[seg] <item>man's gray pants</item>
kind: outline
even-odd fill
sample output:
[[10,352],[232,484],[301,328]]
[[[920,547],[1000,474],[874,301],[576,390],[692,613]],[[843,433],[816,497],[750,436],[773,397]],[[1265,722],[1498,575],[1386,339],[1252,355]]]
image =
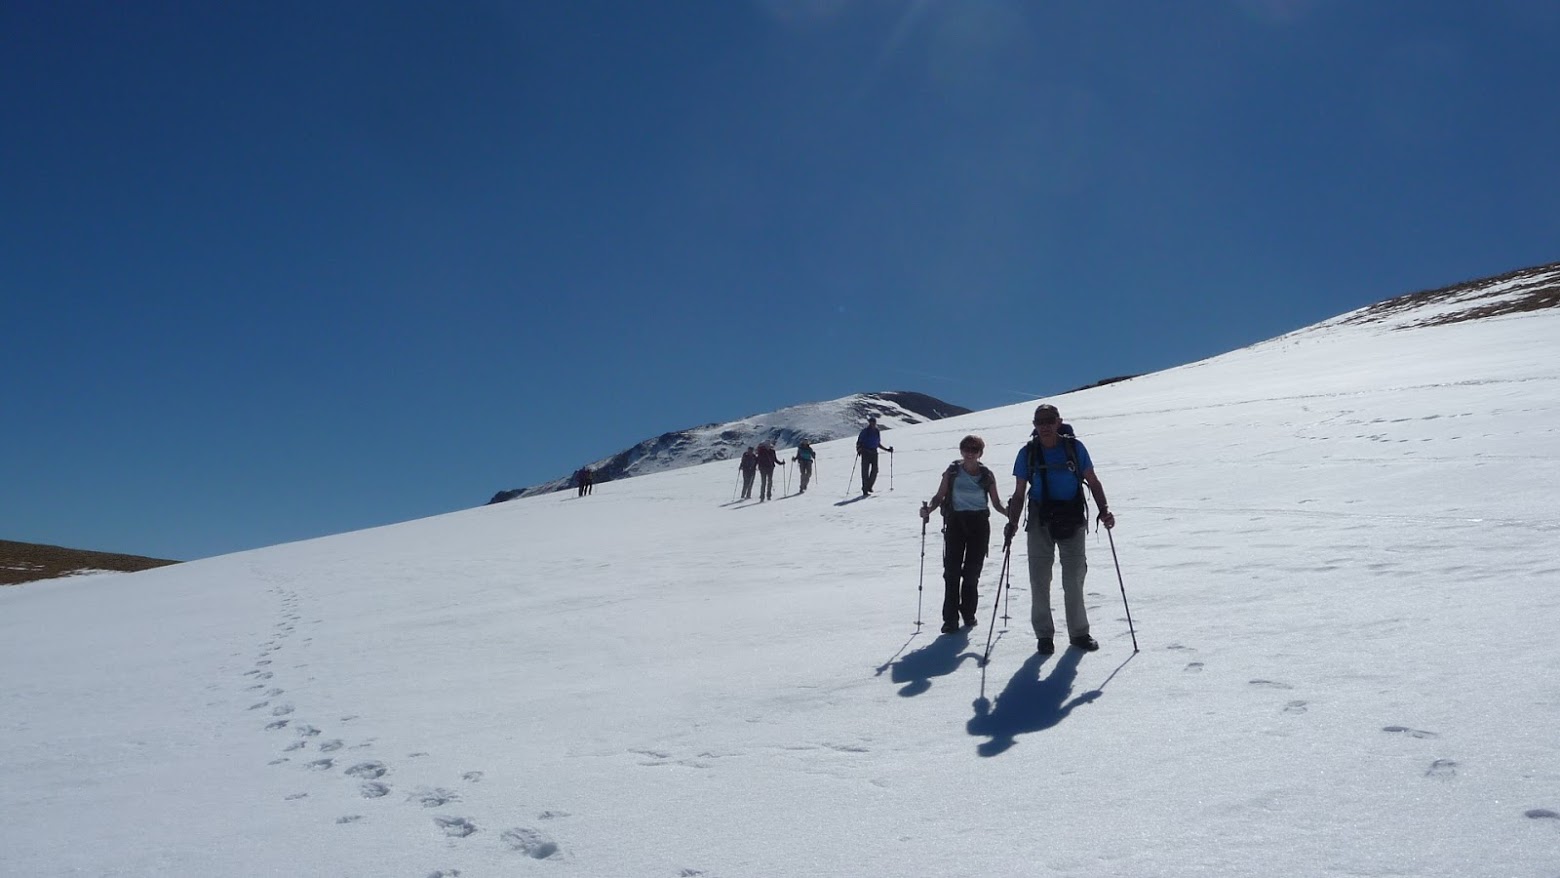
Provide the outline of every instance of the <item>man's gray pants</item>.
[[1055,637],[1055,629],[1051,609],[1050,592],[1056,555],[1060,554],[1065,611],[1069,638],[1089,636],[1090,628],[1086,613],[1083,588],[1087,570],[1085,547],[1086,528],[1081,527],[1070,537],[1059,542],[1053,539],[1044,524],[1027,531],[1029,575],[1032,597],[1031,621],[1037,638]]

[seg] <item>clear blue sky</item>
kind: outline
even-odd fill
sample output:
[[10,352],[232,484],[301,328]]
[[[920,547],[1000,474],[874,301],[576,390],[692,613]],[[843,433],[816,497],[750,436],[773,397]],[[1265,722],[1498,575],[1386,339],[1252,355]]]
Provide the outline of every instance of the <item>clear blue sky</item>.
[[0,538],[186,559],[476,506],[496,491],[542,481],[660,432],[860,391],[907,388],[978,409],[1211,356],[1397,294],[1560,259],[1560,3],[1543,0],[1214,0],[1115,2],[824,0],[143,3],[10,0],[0,9]]

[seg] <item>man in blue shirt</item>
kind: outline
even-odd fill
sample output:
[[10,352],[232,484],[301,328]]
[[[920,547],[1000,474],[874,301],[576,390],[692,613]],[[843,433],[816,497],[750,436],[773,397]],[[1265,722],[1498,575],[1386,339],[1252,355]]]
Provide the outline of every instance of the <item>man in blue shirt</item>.
[[1060,435],[1061,419],[1056,406],[1044,404],[1035,409],[1035,437],[1018,454],[1013,471],[1018,483],[1009,504],[1010,516],[1009,532],[1015,531],[1019,505],[1027,493],[1029,504],[1027,543],[1032,602],[1031,622],[1038,640],[1039,653],[1053,654],[1055,630],[1050,607],[1050,590],[1054,558],[1060,554],[1066,620],[1071,645],[1087,652],[1099,649],[1091,635],[1082,591],[1087,570],[1085,543],[1087,524],[1082,486],[1087,484],[1098,510],[1098,520],[1108,529],[1115,525],[1101,484],[1096,476],[1086,447],[1074,437]]
[[880,430],[875,416],[871,416],[867,426],[859,433],[856,447],[862,463],[862,496],[871,495],[878,473],[878,450],[882,448],[892,454],[895,450],[890,446],[882,446]]

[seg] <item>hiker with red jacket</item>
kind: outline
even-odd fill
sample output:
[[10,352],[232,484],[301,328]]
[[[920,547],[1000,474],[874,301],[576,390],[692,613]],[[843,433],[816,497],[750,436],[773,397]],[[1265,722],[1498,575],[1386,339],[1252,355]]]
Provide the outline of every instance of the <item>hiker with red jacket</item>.
[[784,466],[784,462],[779,460],[778,456],[771,442],[766,441],[760,444],[757,450],[757,466],[760,477],[760,502],[773,498],[773,478],[776,465]]

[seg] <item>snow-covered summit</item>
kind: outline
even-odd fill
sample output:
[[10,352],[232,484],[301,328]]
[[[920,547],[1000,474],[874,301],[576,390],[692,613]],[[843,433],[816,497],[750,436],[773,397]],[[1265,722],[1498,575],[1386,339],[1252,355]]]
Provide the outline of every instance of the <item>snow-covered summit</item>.
[[[857,434],[869,417],[876,417],[881,428],[887,430],[970,413],[969,410],[923,394],[905,391],[856,394],[829,401],[802,404],[734,420],[665,433],[589,465],[597,483],[740,457],[745,449],[767,441],[784,450],[804,439],[815,444]],[[564,476],[536,486],[499,492],[488,502],[492,503],[557,491],[572,485],[572,476]]]

